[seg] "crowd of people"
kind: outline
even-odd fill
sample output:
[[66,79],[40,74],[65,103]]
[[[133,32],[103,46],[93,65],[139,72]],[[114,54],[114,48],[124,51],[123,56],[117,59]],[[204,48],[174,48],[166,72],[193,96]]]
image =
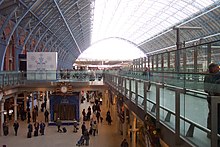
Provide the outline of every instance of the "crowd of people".
[[[44,110],[45,124],[42,120],[41,122],[40,120],[40,124],[37,119],[38,119],[38,113],[39,113],[38,109],[39,109],[37,105],[33,106],[32,113],[29,105],[27,105],[27,108],[24,112],[24,109],[20,107],[18,112],[17,119],[23,121],[27,120],[27,137],[30,138],[32,137],[32,132],[34,132],[34,136],[38,136],[39,132],[42,135],[44,135],[46,125],[45,122],[46,123],[48,123],[49,119],[49,113],[45,106],[44,105],[45,111]],[[6,118],[3,124],[3,132],[4,136],[7,136],[9,133],[9,124]],[[18,132],[20,126],[19,121],[15,120],[13,124],[13,127],[15,136],[17,136]],[[46,105],[46,101],[42,102],[42,103]],[[31,119],[32,117],[32,121]]]
[[[81,132],[80,130],[81,136],[79,140],[76,144],[79,145],[87,145],[88,147],[90,140],[90,136],[94,136],[98,135],[99,131],[99,127],[103,122],[103,117],[101,111],[101,105],[100,101],[96,100],[95,99],[94,103],[88,103],[90,104],[87,109],[88,110],[84,109],[82,111],[82,119]],[[40,112],[38,110],[38,106],[37,105],[35,105],[31,112],[30,108],[27,108],[26,113],[27,116],[24,117],[24,119],[18,119],[21,120],[26,120],[27,122],[27,138],[31,138],[33,136],[37,136],[41,135],[41,136],[45,134],[46,123],[50,122],[49,121],[49,112],[46,108],[45,106],[46,102],[42,102]],[[9,135],[9,124],[6,120],[3,124],[3,131],[5,136]],[[57,128],[57,132],[64,132],[62,129],[62,121],[58,117],[56,121]],[[13,127],[15,136],[17,136],[20,125],[19,126],[19,121],[14,121]],[[107,111],[105,118],[106,121],[108,125],[111,125],[112,121],[112,117],[111,116],[110,111]],[[78,132],[80,122],[79,122],[74,119],[73,124],[73,132],[76,133]],[[38,117],[38,113],[41,113],[41,117],[43,114],[44,118],[45,119],[39,118]]]
[[[81,132],[82,136],[81,137],[77,143],[77,145],[81,145],[84,144],[84,139],[85,141],[85,145],[89,145],[89,141],[90,137],[89,137],[90,135],[95,136],[98,134],[98,124],[103,122],[103,118],[101,114],[101,105],[100,101],[99,101],[95,98],[94,104],[92,101],[92,107],[88,105],[87,112],[85,108],[84,110],[83,108],[82,112],[82,120],[83,122],[81,126]],[[90,99],[89,97],[86,93],[87,101],[88,103]],[[89,127],[86,126],[86,121],[90,122],[89,123]],[[108,110],[108,117],[110,116],[110,112]],[[107,116],[106,117],[107,119]]]

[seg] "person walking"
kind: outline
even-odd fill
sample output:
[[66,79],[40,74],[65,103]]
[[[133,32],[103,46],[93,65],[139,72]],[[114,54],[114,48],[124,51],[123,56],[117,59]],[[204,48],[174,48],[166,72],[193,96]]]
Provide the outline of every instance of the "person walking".
[[32,137],[33,127],[31,123],[29,121],[28,126],[28,132],[27,137],[30,138]]
[[89,142],[90,138],[88,130],[86,129],[84,133],[84,138],[86,143],[85,144],[87,147],[89,144]]
[[16,120],[13,125],[15,133],[15,136],[17,136],[18,128],[19,128],[19,124]]
[[100,117],[101,113],[100,115],[100,111],[97,110],[96,113],[97,122],[99,123]]
[[33,122],[36,122],[37,118],[37,111],[38,110],[34,109],[32,111],[32,118]]
[[84,121],[81,127],[82,133],[82,134],[83,136],[86,130],[85,122]]
[[41,135],[44,135],[45,125],[45,124],[42,120],[40,123],[40,131]]
[[89,121],[91,117],[91,109],[90,111],[88,110],[86,118],[87,121]]
[[56,121],[57,126],[57,130],[58,128],[57,132],[62,132],[61,127],[62,123],[60,119],[61,118],[57,118],[57,123]]
[[5,136],[7,136],[9,132],[9,128],[8,123],[6,120],[3,124],[3,132]]
[[36,122],[34,124],[34,130],[35,128],[34,132],[34,136],[38,136],[39,127],[39,123],[36,119]]
[[73,131],[75,133],[77,133],[79,123],[75,120],[77,119],[74,119],[73,124],[73,128],[74,126]]
[[83,121],[86,121],[87,120],[86,115],[85,109],[82,110]]
[[98,127],[96,121],[94,121],[94,123],[92,125],[92,131],[94,133],[92,133],[94,137],[96,135],[97,127]]
[[[206,75],[204,79],[204,90],[207,94],[208,93],[207,99],[209,112],[208,111],[207,124],[207,128],[211,130],[211,101],[212,103],[211,97],[214,96],[220,96],[219,86],[220,82],[220,75],[219,68],[218,64],[212,63],[210,63],[208,67],[208,72],[210,73]],[[218,124],[220,124],[220,106],[218,106]],[[218,125],[218,133],[220,133],[220,125]],[[209,139],[211,135],[209,134],[207,136]]]
[[108,121],[108,125],[111,125],[112,119],[111,118],[110,111],[107,111],[106,118],[107,123]]
[[31,115],[29,110],[27,113],[28,123],[30,123]]
[[44,113],[45,118],[45,122],[48,122],[49,120],[49,113],[47,109],[46,109]]

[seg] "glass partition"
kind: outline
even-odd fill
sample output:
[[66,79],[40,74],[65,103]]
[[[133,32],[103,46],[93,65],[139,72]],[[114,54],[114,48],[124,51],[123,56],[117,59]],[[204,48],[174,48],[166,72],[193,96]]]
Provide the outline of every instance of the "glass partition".
[[179,70],[181,72],[185,72],[185,65],[184,67],[185,63],[185,59],[184,61],[185,57],[184,59],[185,55],[185,51],[183,50],[179,50],[179,61],[180,65]]
[[162,61],[161,54],[158,54],[157,59],[158,57],[158,60],[157,65],[158,63],[157,71],[162,71]]
[[198,50],[197,59],[198,60],[197,63],[198,64],[200,68],[199,67],[198,72],[202,73],[200,72],[206,72],[208,68],[208,45],[201,45],[203,46],[199,46]]
[[[136,92],[137,90],[137,99],[138,97],[137,106],[144,110],[146,104],[146,111],[156,118],[156,94],[157,96],[156,85],[159,84],[164,83],[164,85],[162,84],[159,90],[160,94],[159,95],[159,103],[160,101],[159,110],[160,111],[159,120],[165,124],[170,130],[176,131],[176,125],[178,125],[180,129],[180,135],[184,138],[196,145],[201,146],[210,146],[210,139],[206,137],[209,131],[207,128],[207,124],[208,104],[206,99],[207,95],[202,89],[198,90],[199,89],[192,90],[193,86],[190,87],[190,85],[193,85],[193,80],[190,84],[190,80],[184,77],[188,77],[188,74],[163,73],[163,74],[160,73],[154,74],[155,78],[151,78],[155,81],[150,81],[152,86],[148,89],[149,84],[146,83],[146,89],[144,89],[144,81],[130,78],[131,80],[131,87],[130,92],[131,90],[132,96],[131,101],[136,105]],[[127,77],[126,82],[126,88],[129,92],[129,77]],[[201,81],[197,81],[197,85],[201,85],[204,83]],[[147,98],[144,104],[144,93],[146,93]],[[197,77],[203,77],[204,75],[197,74]],[[136,81],[138,89],[136,90],[135,85]],[[176,112],[177,109],[179,109],[179,116]],[[176,121],[176,119],[179,119],[179,125]],[[178,106],[175,102],[179,102]],[[198,87],[202,88],[202,86],[198,86]]]
[[217,43],[212,43],[211,46],[211,62],[218,63],[220,66],[220,42],[215,42]]
[[163,55],[164,61],[163,60],[164,64],[164,69],[163,69],[165,72],[169,70],[168,67],[168,53],[164,53]]
[[175,91],[174,91],[168,87],[163,87],[161,88],[160,89],[160,121],[164,122],[166,124],[173,130],[175,130],[175,114],[174,116],[175,112]]
[[170,66],[169,71],[175,71],[175,51],[171,51],[173,52],[170,52],[170,60],[169,63],[170,61]]

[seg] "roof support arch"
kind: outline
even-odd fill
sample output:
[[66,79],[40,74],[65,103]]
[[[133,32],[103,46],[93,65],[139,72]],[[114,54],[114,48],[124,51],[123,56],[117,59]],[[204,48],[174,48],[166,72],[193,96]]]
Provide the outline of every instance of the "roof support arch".
[[32,29],[29,33],[27,37],[26,37],[24,42],[23,47],[25,46],[28,40],[34,31],[41,22],[42,24],[42,20],[46,17],[48,16],[48,15],[52,10],[53,9],[49,10],[49,12],[45,15],[43,15],[45,16],[41,18],[39,22],[38,20],[38,22],[34,27],[33,29],[32,27]]
[[40,0],[36,0],[31,7],[27,9],[24,13],[19,19],[16,23],[11,32],[8,39],[7,38],[6,45],[3,50],[4,50],[3,57],[1,60],[1,68],[0,66],[1,69],[0,70],[3,70],[4,62],[4,60],[5,54],[9,44],[12,37],[12,36],[19,25],[20,23],[24,18],[30,11],[38,2]]

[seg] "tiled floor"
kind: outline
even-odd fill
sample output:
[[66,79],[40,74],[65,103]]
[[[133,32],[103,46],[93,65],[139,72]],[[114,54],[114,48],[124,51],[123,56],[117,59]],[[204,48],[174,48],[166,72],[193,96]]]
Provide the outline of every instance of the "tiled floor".
[[[9,132],[9,136],[0,136],[0,147],[2,147],[2,145],[6,145],[8,147],[75,147],[76,143],[79,139],[81,134],[81,128],[77,133],[73,133],[73,126],[66,126],[67,130],[68,130],[67,133],[58,133],[57,130],[56,126],[47,126],[45,131],[45,135],[43,136],[33,137],[33,135],[32,134],[32,138],[27,138],[27,124],[26,122],[18,121],[20,122],[20,126],[18,132],[18,136],[15,136],[14,133],[12,126],[12,122],[10,122]],[[90,136],[90,142],[89,146],[92,147],[115,147],[120,146],[120,144],[122,140],[122,135],[119,134],[116,129],[116,125],[114,122],[114,117],[113,119],[113,123],[111,126],[107,125],[107,124],[104,118],[103,123],[98,125],[99,133],[97,136]],[[105,104],[103,104],[101,108],[102,110],[101,114],[105,117],[106,113],[106,108],[107,108]],[[81,109],[85,108],[87,111],[87,109],[90,104],[91,103],[85,102],[83,103],[85,104],[81,104]],[[41,111],[38,119],[39,121],[43,120],[43,115]],[[86,122],[86,124],[89,128],[89,122]],[[112,114],[116,112],[113,111],[116,109],[112,109]],[[81,126],[82,122],[80,122]]]

